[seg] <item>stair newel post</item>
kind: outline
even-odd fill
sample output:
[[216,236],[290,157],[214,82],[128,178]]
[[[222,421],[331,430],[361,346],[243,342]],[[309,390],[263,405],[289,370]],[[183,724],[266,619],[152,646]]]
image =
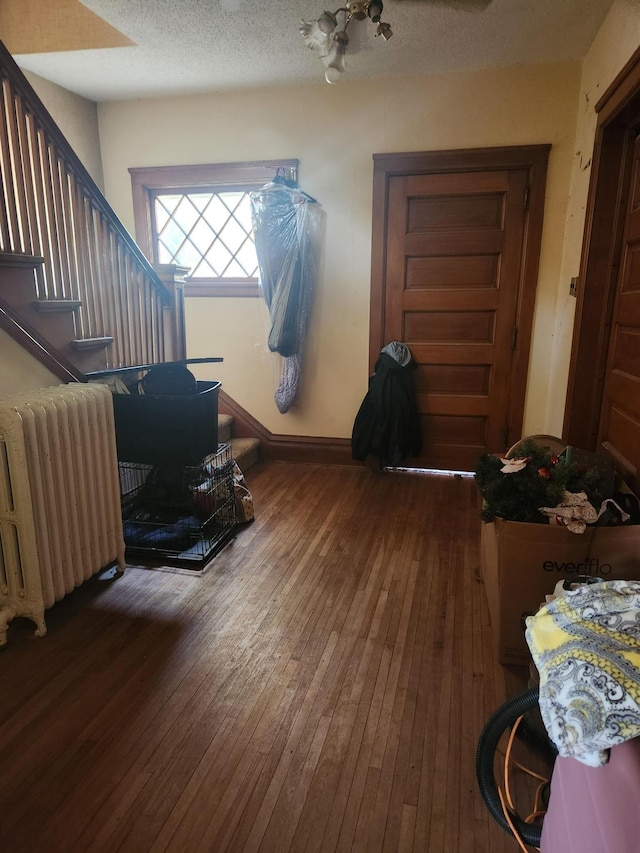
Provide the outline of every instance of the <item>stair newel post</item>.
[[165,360],[180,360],[187,358],[185,319],[184,296],[185,278],[190,269],[174,264],[154,264],[154,269],[169,294],[169,301],[165,307],[164,316]]

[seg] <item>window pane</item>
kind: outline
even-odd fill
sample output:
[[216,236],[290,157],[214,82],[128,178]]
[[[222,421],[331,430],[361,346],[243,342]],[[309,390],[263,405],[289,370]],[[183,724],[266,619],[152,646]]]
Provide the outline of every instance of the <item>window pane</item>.
[[205,193],[201,194],[189,194],[190,199],[198,211],[201,213],[211,201],[213,197],[213,193]]
[[198,220],[199,214],[197,210],[192,203],[188,196],[184,196],[181,200],[172,215],[172,217],[188,234]]
[[206,210],[206,220],[217,233],[224,225],[230,215],[228,209],[218,193],[212,199]]
[[205,255],[208,250],[215,239],[216,235],[208,223],[201,218],[196,224],[190,235],[191,240],[201,255]]
[[251,212],[249,196],[247,193],[242,193],[242,200],[235,211],[235,217],[247,233],[252,232]]
[[206,258],[215,271],[215,276],[222,276],[226,268],[232,259],[234,257],[219,239],[215,242],[207,254]]
[[234,211],[246,196],[246,193],[240,192],[222,192],[217,195],[227,208],[230,213]]
[[158,243],[158,262],[162,264],[163,263],[174,263],[174,257],[166,248],[162,243]]
[[160,231],[164,228],[168,221],[170,215],[163,205],[156,199],[155,208],[155,214],[156,230]]
[[209,278],[213,277],[216,278],[218,277],[212,266],[203,258],[191,271],[189,276],[194,277],[202,277]]
[[175,257],[175,261],[178,265],[186,267],[190,269],[194,268],[199,262],[201,258],[200,254],[190,241],[186,241],[178,253]]
[[172,258],[178,252],[186,237],[185,233],[177,224],[174,220],[169,219],[168,223],[158,236],[159,243],[166,247]]
[[183,197],[182,194],[176,194],[172,195],[167,195],[157,196],[156,201],[156,210],[161,205],[171,217],[173,214],[177,206]]
[[250,277],[257,277],[258,271],[256,252],[253,240],[247,239],[245,243],[236,254],[236,258],[246,272],[243,275]]
[[225,244],[229,248],[235,253],[245,241],[247,234],[234,219],[229,219],[219,233],[219,237]]
[[247,276],[247,271],[236,261],[238,260],[233,259],[225,271],[225,276],[230,277],[239,278]]
[[257,259],[252,234],[249,193],[240,191],[202,192],[180,195],[174,194],[160,195],[156,197],[154,208],[158,241],[157,247],[158,261],[165,263],[173,262],[190,268],[192,277],[213,277],[254,278],[257,274]]

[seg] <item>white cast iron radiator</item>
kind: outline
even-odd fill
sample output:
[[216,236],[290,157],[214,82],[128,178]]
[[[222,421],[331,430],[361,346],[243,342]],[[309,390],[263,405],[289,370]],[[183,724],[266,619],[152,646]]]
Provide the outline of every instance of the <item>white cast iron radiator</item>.
[[6,645],[7,623],[16,616],[26,616],[36,623],[38,637],[46,633],[44,611],[100,570],[116,562],[119,575],[124,571],[124,551],[112,395],[106,386],[91,384],[71,384],[0,399],[0,646]]

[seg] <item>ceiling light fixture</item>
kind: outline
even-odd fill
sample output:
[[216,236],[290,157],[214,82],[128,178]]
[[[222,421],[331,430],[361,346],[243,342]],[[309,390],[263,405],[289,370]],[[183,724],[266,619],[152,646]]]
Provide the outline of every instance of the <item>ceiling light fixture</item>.
[[[344,71],[344,60],[349,41],[347,29],[352,20],[362,21],[368,18],[377,25],[375,36],[381,36],[386,42],[393,35],[390,24],[381,22],[383,7],[382,0],[362,0],[362,2],[352,2],[334,12],[324,11],[316,21],[302,21],[300,31],[307,46],[317,52],[326,67],[325,78],[331,84],[339,82]],[[339,20],[340,15],[342,28],[338,30]]]

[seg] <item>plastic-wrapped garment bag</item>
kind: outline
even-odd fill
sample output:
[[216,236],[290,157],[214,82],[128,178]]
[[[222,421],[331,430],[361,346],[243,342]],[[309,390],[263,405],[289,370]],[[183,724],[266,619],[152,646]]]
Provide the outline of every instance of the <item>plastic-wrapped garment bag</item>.
[[284,413],[292,406],[298,391],[306,331],[311,308],[313,291],[317,281],[324,222],[324,214],[321,205],[290,183],[278,178],[250,195],[253,227],[259,267],[261,288],[270,313],[271,327],[268,339],[269,350],[284,356],[283,373],[275,397],[279,410]]

